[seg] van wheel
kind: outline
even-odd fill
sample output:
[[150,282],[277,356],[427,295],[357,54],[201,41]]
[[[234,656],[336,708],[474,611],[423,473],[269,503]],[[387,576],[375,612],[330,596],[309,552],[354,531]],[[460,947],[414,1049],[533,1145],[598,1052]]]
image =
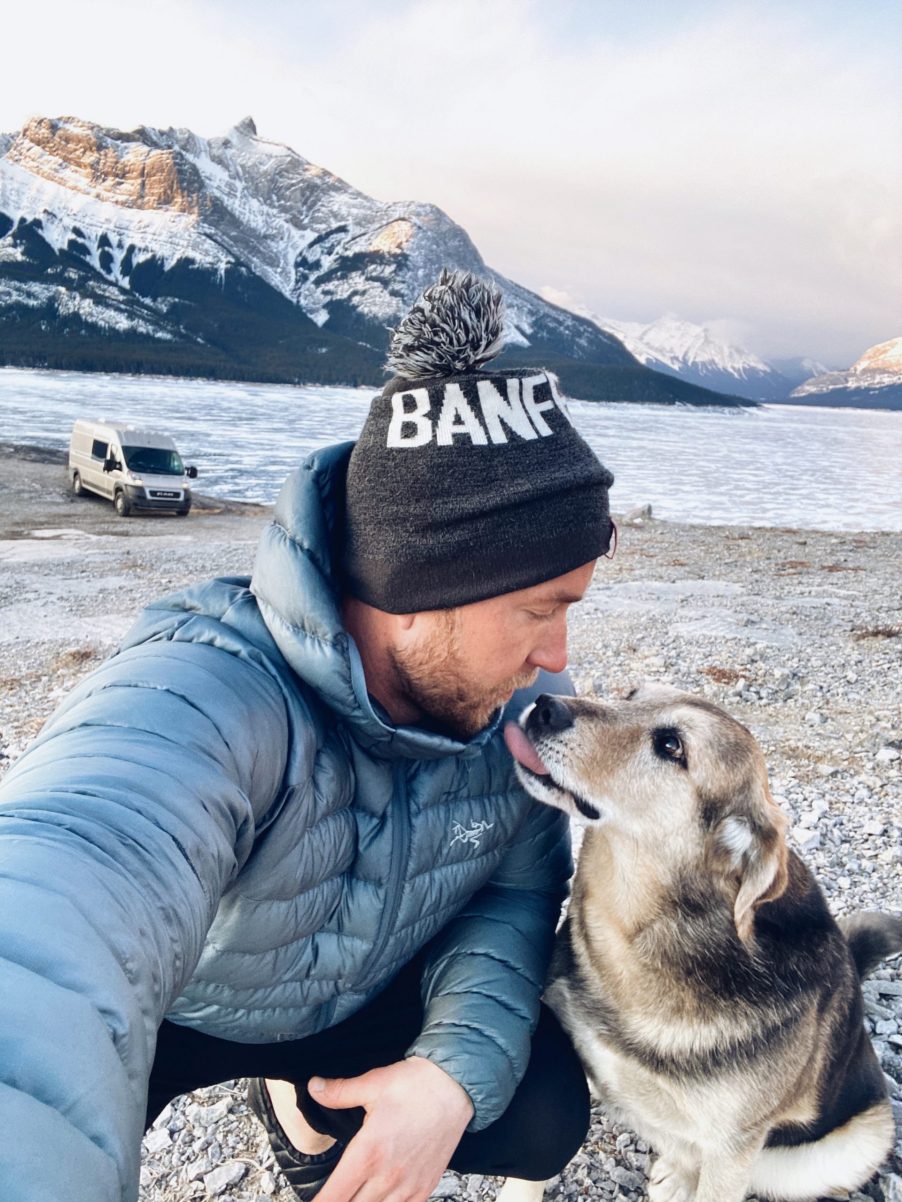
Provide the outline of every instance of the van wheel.
[[79,471],[75,471],[72,476],[71,487],[73,495],[77,497],[81,497],[85,495],[85,490],[82,484]]
[[121,490],[116,492],[114,500],[114,504],[117,514],[121,517],[126,517],[130,515],[131,511],[131,505],[125,493]]
[[190,510],[190,505],[178,509],[175,511],[177,516],[187,516]]

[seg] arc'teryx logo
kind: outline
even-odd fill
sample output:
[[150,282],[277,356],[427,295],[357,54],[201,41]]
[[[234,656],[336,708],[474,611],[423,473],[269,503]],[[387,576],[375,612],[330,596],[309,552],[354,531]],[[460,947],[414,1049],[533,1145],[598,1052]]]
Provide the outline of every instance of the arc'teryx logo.
[[454,836],[448,846],[452,846],[459,841],[478,848],[483,834],[495,825],[484,820],[476,820],[469,828],[465,828],[460,822],[454,822],[450,830]]

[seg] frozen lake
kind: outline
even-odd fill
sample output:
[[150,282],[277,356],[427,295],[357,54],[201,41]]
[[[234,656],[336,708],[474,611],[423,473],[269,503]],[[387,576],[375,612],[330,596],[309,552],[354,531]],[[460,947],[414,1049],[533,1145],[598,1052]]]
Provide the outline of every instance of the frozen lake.
[[[611,500],[615,513],[649,502],[658,517],[704,524],[771,525],[840,530],[902,530],[902,413],[776,406],[730,411],[663,406],[573,402],[572,419],[616,477]],[[286,476],[313,447],[357,436],[373,391],[319,386],[291,386],[0,368],[0,439],[64,449],[75,417],[105,417],[165,431],[174,436],[186,461],[199,467],[198,492],[271,503]]]

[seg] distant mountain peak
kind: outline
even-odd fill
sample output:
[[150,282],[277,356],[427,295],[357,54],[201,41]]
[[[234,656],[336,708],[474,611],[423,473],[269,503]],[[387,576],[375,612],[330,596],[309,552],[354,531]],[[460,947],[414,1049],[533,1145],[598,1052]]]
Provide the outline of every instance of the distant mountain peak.
[[857,374],[879,372],[898,375],[902,380],[902,336],[871,346],[853,365],[850,371]]
[[893,401],[898,409],[902,403],[902,337],[897,337],[869,347],[847,371],[825,371],[804,382],[791,393],[792,399],[814,403],[828,396],[832,404],[865,404],[872,406],[881,401],[888,407]]
[[234,127],[238,132],[246,136],[252,137],[256,137],[258,132],[256,124],[254,120],[251,116],[246,116]]

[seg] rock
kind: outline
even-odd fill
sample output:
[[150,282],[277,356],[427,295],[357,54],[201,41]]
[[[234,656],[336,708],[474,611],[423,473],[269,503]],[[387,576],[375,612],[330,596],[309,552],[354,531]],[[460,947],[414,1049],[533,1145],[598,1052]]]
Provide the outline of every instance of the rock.
[[217,1167],[204,1177],[204,1185],[209,1195],[216,1196],[224,1193],[226,1189],[240,1181],[247,1172],[247,1165],[239,1161],[231,1161]]
[[459,1190],[459,1184],[457,1178],[449,1174],[445,1174],[439,1182],[431,1196],[433,1198],[453,1198],[457,1197]]
[[898,749],[890,746],[885,746],[876,753],[875,761],[882,764],[894,762],[900,758],[900,753]]
[[152,1155],[156,1155],[164,1149],[169,1147],[172,1141],[169,1131],[166,1127],[160,1127],[150,1130],[144,1140],[144,1146],[148,1153]]
[[887,996],[902,997],[902,980],[894,980],[872,979],[871,983],[875,986],[877,993]]
[[154,1123],[154,1127],[170,1127],[170,1121],[173,1115],[173,1108],[171,1103],[168,1103],[160,1113]]
[[814,710],[810,710],[805,715],[805,722],[810,725],[817,726],[826,725],[826,718],[821,712]]
[[188,1108],[190,1121],[197,1125],[210,1127],[220,1122],[229,1112],[232,1102],[231,1098],[224,1098],[211,1105],[205,1106],[194,1104]]
[[258,1185],[258,1189],[262,1195],[269,1196],[273,1195],[276,1191],[276,1182],[273,1174],[268,1171],[264,1171],[261,1175]]
[[886,824],[878,820],[870,820],[864,824],[863,831],[865,834],[878,836],[883,834],[886,829]]
[[645,504],[633,508],[620,518],[621,525],[640,525],[652,518],[652,508],[651,504]]
[[835,776],[840,770],[835,766],[821,763],[821,764],[816,765],[816,772],[820,777],[827,778]]
[[197,1181],[211,1171],[211,1162],[208,1157],[203,1157],[186,1166],[185,1172],[187,1181]]
[[629,1190],[640,1192],[644,1189],[645,1183],[641,1175],[630,1170],[616,1165],[611,1171],[611,1178],[617,1185]]
[[886,1202],[902,1202],[902,1178],[893,1173],[886,1178],[885,1192]]
[[821,836],[819,831],[813,831],[805,827],[798,827],[793,830],[793,837],[800,849],[804,853],[808,853],[820,847],[821,843]]

